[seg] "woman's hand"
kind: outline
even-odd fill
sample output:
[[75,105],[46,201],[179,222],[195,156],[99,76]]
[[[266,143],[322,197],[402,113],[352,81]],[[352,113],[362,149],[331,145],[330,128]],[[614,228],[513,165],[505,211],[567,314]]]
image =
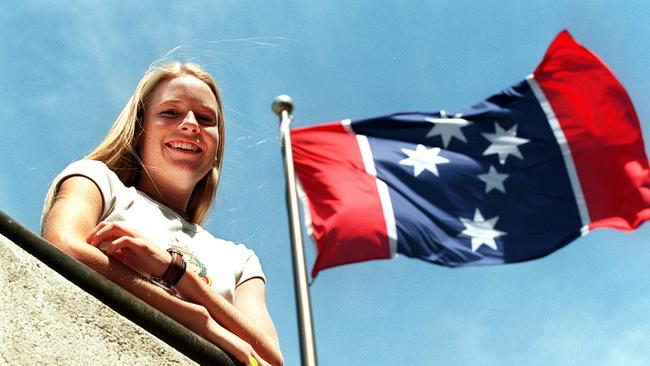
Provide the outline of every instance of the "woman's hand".
[[121,223],[116,223],[100,222],[90,233],[86,238],[86,242],[96,247],[109,256],[114,257],[138,272],[155,276],[160,276],[165,272],[171,261],[171,255],[165,250],[161,248],[136,231]]
[[270,364],[259,356],[250,344],[246,342],[214,321],[209,323],[204,333],[200,335],[220,346],[225,351],[244,365],[249,366],[272,366]]

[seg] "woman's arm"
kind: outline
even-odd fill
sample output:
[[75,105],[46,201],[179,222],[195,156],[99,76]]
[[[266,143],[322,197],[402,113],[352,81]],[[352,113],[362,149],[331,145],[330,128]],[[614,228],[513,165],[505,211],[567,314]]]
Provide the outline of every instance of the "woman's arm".
[[98,188],[90,179],[80,176],[73,176],[62,181],[52,208],[48,214],[43,233],[44,238],[62,250],[154,307],[203,337],[218,345],[245,364],[253,357],[265,364],[251,346],[217,323],[211,314],[204,306],[192,303],[170,295],[159,287],[152,284],[139,274],[116,259],[105,254],[94,246],[87,243],[86,238],[96,227],[102,213],[102,199]]
[[[283,361],[279,348],[279,344],[275,330],[266,306],[264,282],[259,278],[252,278],[236,287],[234,305],[217,293],[196,274],[190,271],[186,271],[174,288],[183,298],[197,304],[202,305],[218,323],[247,342],[266,360],[275,365],[282,365]],[[153,275],[162,274],[170,263],[170,255],[151,242],[136,231],[122,224],[101,222],[93,229],[86,240],[94,247],[101,247],[105,254],[118,258],[141,273],[147,273]]]
[[267,309],[264,282],[259,278],[252,278],[239,285],[235,291],[234,303],[232,304],[216,293],[202,280],[195,274],[186,272],[177,285],[176,290],[184,297],[195,303],[203,305],[215,320],[226,328],[239,336],[245,341],[252,345],[262,357],[273,365],[282,365],[283,361],[275,328]]

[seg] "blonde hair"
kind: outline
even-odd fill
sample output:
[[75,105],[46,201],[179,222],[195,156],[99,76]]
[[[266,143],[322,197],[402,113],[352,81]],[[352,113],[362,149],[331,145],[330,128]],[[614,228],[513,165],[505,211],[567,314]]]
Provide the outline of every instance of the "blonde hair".
[[[186,216],[190,222],[201,224],[205,221],[216,194],[224,153],[225,127],[222,102],[220,92],[217,84],[210,74],[197,64],[176,62],[153,67],[147,71],[137,85],[133,94],[119,115],[103,141],[84,159],[101,161],[107,165],[119,178],[127,186],[133,186],[137,183],[140,174],[147,174],[137,152],[137,144],[143,130],[142,126],[145,109],[151,98],[156,87],[164,81],[187,75],[193,76],[204,82],[212,91],[217,101],[218,107],[218,130],[219,138],[215,163],[210,171],[195,186],[186,209]],[[52,206],[57,189],[53,187],[48,193],[43,213],[42,222],[43,224]]]

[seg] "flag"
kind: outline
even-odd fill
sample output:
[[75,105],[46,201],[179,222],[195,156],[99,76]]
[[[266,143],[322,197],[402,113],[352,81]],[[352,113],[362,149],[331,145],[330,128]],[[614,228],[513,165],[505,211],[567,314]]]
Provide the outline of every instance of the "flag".
[[312,272],[314,278],[321,269],[353,262],[392,257],[399,254],[450,267],[518,262],[545,256],[594,229],[605,227],[631,231],[650,218],[650,176],[639,123],[629,96],[608,67],[592,52],[575,42],[568,32],[563,31],[554,40],[537,69],[523,81],[463,111],[458,112],[400,113],[376,118],[343,121],[291,130],[295,170],[303,190],[311,232],[316,242],[317,256]]

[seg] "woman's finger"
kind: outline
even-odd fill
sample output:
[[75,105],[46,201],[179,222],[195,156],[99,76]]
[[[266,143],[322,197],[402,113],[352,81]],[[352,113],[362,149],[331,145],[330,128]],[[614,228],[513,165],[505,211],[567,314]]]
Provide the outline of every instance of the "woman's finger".
[[104,242],[112,241],[116,238],[124,236],[128,236],[135,237],[134,233],[121,225],[116,223],[109,223],[103,222],[98,224],[91,237],[89,235],[89,244],[97,247]]
[[131,268],[141,273],[148,273],[147,269],[144,264],[143,259],[137,250],[131,249],[138,246],[134,244],[133,238],[126,236],[124,236],[110,242],[105,242],[99,247],[106,255],[117,259]]
[[121,236],[116,234],[109,226],[105,225],[102,227],[100,227],[88,241],[89,244],[104,250],[106,249],[106,245],[113,240]]
[[100,229],[104,227],[107,223],[102,221],[95,226],[87,236],[86,238],[86,242],[89,244],[91,244],[93,238]]
[[135,244],[133,238],[127,236],[123,236],[119,238],[110,242],[106,249],[103,251],[108,255],[112,255],[117,251],[121,250],[125,248],[132,248]]

